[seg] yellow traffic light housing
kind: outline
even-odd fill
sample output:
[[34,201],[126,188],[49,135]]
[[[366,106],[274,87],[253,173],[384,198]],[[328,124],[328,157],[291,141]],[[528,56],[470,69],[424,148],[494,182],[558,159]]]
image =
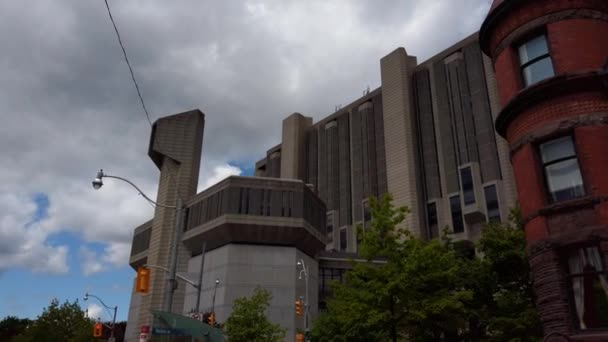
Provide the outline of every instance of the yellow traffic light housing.
[[215,317],[214,313],[211,313],[209,317],[209,325],[214,326],[215,324]]
[[296,342],[303,342],[305,341],[304,336],[305,338],[304,334],[300,333],[297,333],[296,336]]
[[296,315],[298,316],[302,316],[303,311],[302,308],[303,305],[302,300],[296,300],[295,305]]
[[94,327],[93,336],[96,337],[101,337],[103,333],[103,327],[102,323],[95,323]]
[[148,293],[149,291],[150,275],[150,269],[149,269],[145,267],[139,267],[137,272],[136,287],[136,292],[141,293]]

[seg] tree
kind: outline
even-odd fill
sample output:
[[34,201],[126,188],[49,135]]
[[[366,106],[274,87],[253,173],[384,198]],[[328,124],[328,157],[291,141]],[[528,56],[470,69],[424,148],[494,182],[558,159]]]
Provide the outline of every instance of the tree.
[[359,255],[368,261],[353,263],[353,269],[347,273],[344,284],[333,283],[333,297],[328,303],[328,310],[313,323],[312,336],[315,341],[439,341],[448,340],[460,331],[466,328],[467,302],[472,299],[472,292],[464,287],[460,275],[464,263],[448,245],[437,241],[428,242],[415,238],[406,230],[397,228],[407,213],[406,208],[394,208],[390,194],[379,200],[372,198],[370,202],[372,217],[371,227],[364,230],[360,228],[358,236],[362,236]]
[[479,310],[487,319],[485,323],[488,333],[487,341],[539,341],[542,337],[542,324],[536,308],[528,260],[525,235],[518,210],[513,210],[507,223],[490,223],[484,229],[478,245],[483,257],[479,259],[479,274],[483,275],[479,280],[476,289],[477,302],[482,301],[488,304]]
[[225,323],[225,331],[227,339],[231,342],[276,342],[284,340],[286,330],[281,328],[279,324],[272,324],[267,318],[265,313],[272,297],[269,291],[258,287],[251,298],[243,297],[235,300],[233,306],[233,311],[231,315]]
[[60,305],[58,299],[53,299],[48,307],[44,308],[43,312],[23,334],[18,336],[15,341],[31,342],[35,341],[56,342],[82,342],[97,341],[93,336],[93,321],[86,317],[77,300],[71,303],[67,302]]
[[6,316],[0,323],[0,341],[10,341],[14,337],[23,333],[32,322],[30,319],[21,319],[17,317],[13,316]]

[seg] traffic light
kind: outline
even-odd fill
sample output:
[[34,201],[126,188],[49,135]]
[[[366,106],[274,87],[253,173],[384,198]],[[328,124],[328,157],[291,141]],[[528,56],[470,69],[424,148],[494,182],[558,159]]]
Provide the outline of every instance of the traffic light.
[[297,316],[302,316],[303,311],[302,308],[303,305],[302,300],[296,300],[295,305],[296,312]]
[[297,333],[296,336],[296,342],[303,342],[305,341],[304,336],[305,335],[301,333]]
[[209,325],[214,326],[215,322],[215,317],[214,313],[211,313],[209,316]]
[[102,323],[95,323],[94,327],[93,336],[96,337],[101,337],[103,332],[103,327]]
[[139,267],[137,272],[136,287],[136,292],[141,293],[148,293],[149,291],[150,275],[150,271],[148,268],[144,267]]

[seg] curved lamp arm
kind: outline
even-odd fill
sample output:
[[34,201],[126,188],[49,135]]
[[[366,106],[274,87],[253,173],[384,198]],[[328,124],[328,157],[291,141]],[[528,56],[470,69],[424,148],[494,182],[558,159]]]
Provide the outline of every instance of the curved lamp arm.
[[170,206],[158,203],[149,198],[147,195],[132,182],[127,179],[121,177],[110,175],[105,174],[102,168],[97,174],[97,176],[93,182],[94,189],[99,189],[103,184],[102,180],[104,177],[118,179],[123,181],[129,184],[136,189],[139,193],[141,195],[148,201],[156,205],[161,207],[175,209],[180,209],[175,206]]
[[117,307],[110,307],[105,304],[100,298],[94,295],[87,293],[85,293],[85,295],[84,299],[87,300],[89,296],[90,297],[93,297],[97,299],[102,305],[108,309],[112,309],[113,310]]

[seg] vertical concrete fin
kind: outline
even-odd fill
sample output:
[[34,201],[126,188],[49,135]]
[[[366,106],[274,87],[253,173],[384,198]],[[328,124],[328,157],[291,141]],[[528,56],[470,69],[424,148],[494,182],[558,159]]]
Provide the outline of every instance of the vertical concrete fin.
[[[151,135],[148,154],[160,170],[160,175],[156,202],[173,207],[179,198],[186,203],[196,192],[201,158],[204,124],[204,115],[199,109],[161,118],[154,123]],[[176,231],[176,209],[157,206],[154,215],[147,260],[148,264],[160,266],[169,268],[171,247]],[[151,310],[157,310],[162,309],[168,283],[164,272],[155,270],[151,272],[150,287],[150,293],[141,296],[141,300],[138,310],[137,326],[152,324]],[[172,312],[182,313],[184,296],[184,285],[180,284],[174,294],[173,299]],[[185,272],[190,253],[182,243],[180,243],[177,264],[177,272]]]
[[312,117],[306,117],[299,113],[294,113],[283,120],[282,125],[282,144],[281,173],[281,178],[304,180],[306,173],[306,130],[312,126]]
[[411,210],[412,214],[408,216],[402,225],[412,231],[416,236],[423,237],[422,226],[420,219],[418,199],[419,194],[416,176],[416,139],[413,127],[414,120],[410,82],[413,74],[413,70],[417,64],[415,57],[408,56],[404,48],[399,48],[381,59],[381,73],[383,108],[384,129],[386,148],[386,156],[388,191],[392,194],[395,206],[406,206]]

